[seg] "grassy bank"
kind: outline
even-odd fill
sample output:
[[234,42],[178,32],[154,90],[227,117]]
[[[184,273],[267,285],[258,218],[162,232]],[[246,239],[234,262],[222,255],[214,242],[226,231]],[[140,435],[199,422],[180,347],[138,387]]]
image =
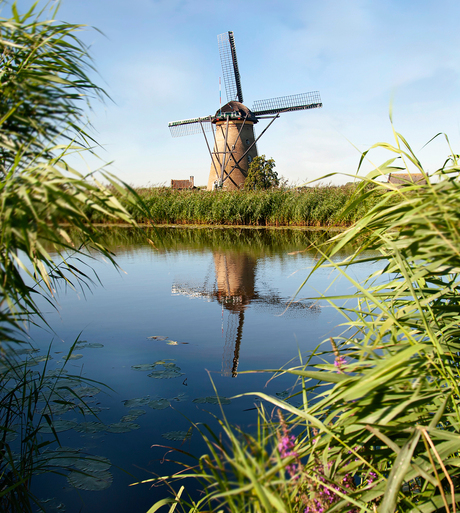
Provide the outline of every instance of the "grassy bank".
[[[169,188],[140,188],[136,190],[146,206],[146,211],[143,212],[127,205],[125,207],[139,223],[149,222],[156,224],[194,224],[256,226],[348,226],[360,219],[379,201],[380,193],[372,193],[345,213],[345,208],[353,199],[356,189],[356,185],[350,184],[343,186],[319,186],[296,190],[240,191],[216,191],[212,192],[197,190],[176,191]],[[110,220],[102,214],[93,211],[89,214],[92,222],[105,222]]]

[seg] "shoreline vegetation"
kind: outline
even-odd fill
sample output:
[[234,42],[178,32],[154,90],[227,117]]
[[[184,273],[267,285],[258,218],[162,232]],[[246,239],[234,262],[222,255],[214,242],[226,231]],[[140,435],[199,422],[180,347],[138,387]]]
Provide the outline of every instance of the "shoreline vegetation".
[[[0,107],[0,125],[4,137],[0,142],[0,353],[3,357],[0,379],[0,511],[7,513],[46,511],[29,487],[37,472],[67,473],[72,467],[67,458],[50,458],[50,444],[60,444],[56,431],[57,405],[73,406],[58,393],[68,389],[61,367],[57,373],[35,372],[19,353],[27,339],[23,323],[44,318],[36,299],[38,295],[55,306],[58,283],[73,286],[92,284],[79,257],[92,251],[117,264],[90,223],[106,222],[203,223],[209,225],[300,226],[350,226],[324,244],[319,240],[316,247],[321,256],[311,273],[332,268],[349,281],[352,293],[346,296],[319,296],[344,315],[342,336],[325,339],[322,364],[312,364],[312,354],[299,354],[298,365],[256,372],[289,373],[298,385],[286,399],[256,392],[247,394],[259,401],[255,434],[230,426],[222,410],[221,431],[214,434],[206,423],[190,426],[206,440],[207,453],[194,457],[196,466],[184,465],[177,474],[143,481],[150,484],[165,483],[171,495],[148,510],[190,513],[217,511],[268,513],[395,513],[454,513],[460,501],[460,195],[460,157],[449,147],[436,174],[440,181],[432,183],[404,137],[394,131],[395,144],[379,143],[371,147],[389,151],[392,157],[355,186],[323,186],[301,191],[236,192],[212,193],[125,188],[108,175],[102,176],[112,187],[90,182],[64,164],[67,153],[91,151],[93,140],[81,128],[81,100],[104,94],[85,74],[92,68],[85,45],[74,35],[82,27],[54,21],[55,11],[50,11],[52,19],[42,22],[48,11],[36,11],[37,3],[23,16],[12,3],[12,18],[0,20],[3,46],[0,80],[4,94]],[[426,178],[426,185],[415,184],[400,188],[380,182],[390,172],[417,170]],[[361,283],[354,280],[353,264],[379,261],[383,267]],[[353,257],[339,258],[343,246],[355,243]],[[183,483],[203,492],[196,503]],[[76,250],[68,233],[77,232],[82,243]],[[55,436],[52,440],[43,440],[43,426]],[[57,254],[46,251],[42,241],[52,246]],[[46,402],[47,409],[37,410],[38,401]],[[60,223],[67,221],[71,228],[66,232]],[[358,170],[368,154],[363,152]],[[379,255],[368,256],[369,248]],[[92,480],[100,480],[96,470]]]
[[[126,204],[120,196],[120,202],[138,224],[163,225],[192,225],[271,227],[348,227],[366,215],[381,199],[381,191],[370,191],[363,200],[354,204],[353,208],[349,209],[359,185],[351,183],[343,186],[323,185],[299,189],[275,189],[260,191],[218,191],[186,190],[178,191],[166,187],[152,188],[133,188],[143,204],[142,210],[132,204],[132,200]],[[87,213],[90,223],[114,223],[111,218],[93,209]]]

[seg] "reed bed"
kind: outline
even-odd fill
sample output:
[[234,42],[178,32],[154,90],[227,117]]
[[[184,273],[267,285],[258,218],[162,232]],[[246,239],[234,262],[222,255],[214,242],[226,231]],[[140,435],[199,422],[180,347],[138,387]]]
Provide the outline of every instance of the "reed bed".
[[[345,210],[345,206],[349,204],[356,190],[356,185],[350,184],[343,186],[327,185],[297,189],[257,191],[219,191],[187,190],[179,191],[168,188],[143,188],[135,190],[145,204],[142,210],[126,204],[126,208],[138,223],[171,224],[232,225],[241,226],[309,226],[318,227],[349,226],[365,215],[379,200],[379,193],[372,193],[362,202],[356,204],[353,209]],[[94,211],[90,213],[91,222],[108,222],[108,217]]]
[[[244,430],[230,425],[222,408],[220,415],[221,433],[214,432],[205,424],[191,425],[207,444],[207,452],[195,458],[195,465],[184,464],[175,475],[144,481],[149,483],[166,482],[172,495],[151,507],[149,513],[159,509],[187,513],[223,512],[282,513],[456,513],[460,504],[460,381],[459,377],[460,361],[460,165],[459,156],[448,146],[448,157],[433,179],[427,174],[404,137],[395,131],[395,144],[380,143],[372,147],[389,151],[393,157],[363,178],[345,215],[369,197],[369,187],[380,192],[380,201],[356,223],[317,247],[321,257],[298,290],[320,269],[332,271],[350,283],[350,292],[342,296],[322,295],[309,300],[325,300],[343,315],[343,333],[335,338],[328,337],[313,353],[299,354],[298,365],[288,364],[278,369],[254,370],[274,375],[291,374],[293,385],[291,396],[284,399],[262,392],[244,393],[259,402],[256,423]],[[401,170],[422,173],[425,183],[408,183],[401,187],[381,181],[381,177]],[[378,266],[362,283],[356,280],[353,266],[372,260]],[[355,244],[352,257],[339,258],[342,248],[351,242]],[[186,492],[197,484],[203,492],[197,500]]]

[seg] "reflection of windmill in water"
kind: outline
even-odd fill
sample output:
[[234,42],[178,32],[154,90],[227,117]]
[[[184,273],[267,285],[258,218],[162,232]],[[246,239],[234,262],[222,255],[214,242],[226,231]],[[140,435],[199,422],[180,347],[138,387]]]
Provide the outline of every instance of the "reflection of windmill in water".
[[[242,186],[247,175],[250,162],[257,156],[257,150],[256,143],[274,121],[281,113],[322,107],[320,95],[317,91],[270,99],[255,101],[251,110],[243,104],[243,96],[237,59],[233,31],[218,36],[219,50],[228,103],[222,107],[213,115],[177,121],[169,123],[171,134],[175,137],[199,133],[203,133],[211,159],[211,166],[207,189],[211,190],[216,187],[221,187],[232,190],[238,189]],[[256,140],[253,126],[261,119],[271,119],[269,123]],[[205,132],[212,132],[213,148],[212,153]]]
[[[226,251],[228,252],[219,252],[215,251],[213,255],[216,281],[213,285],[209,286],[206,279],[204,285],[200,287],[192,287],[182,284],[174,283],[172,287],[172,293],[196,297],[200,297],[219,302],[222,306],[222,310],[226,309],[229,313],[226,334],[222,366],[222,374],[236,378],[245,317],[245,310],[252,301],[261,306],[274,309],[281,313],[285,310],[289,302],[289,298],[283,298],[273,291],[268,291],[260,294],[255,287],[255,274],[257,259],[246,253]],[[297,302],[290,304],[289,308],[293,310],[300,310],[312,312],[317,312],[318,308],[312,303],[305,303]]]

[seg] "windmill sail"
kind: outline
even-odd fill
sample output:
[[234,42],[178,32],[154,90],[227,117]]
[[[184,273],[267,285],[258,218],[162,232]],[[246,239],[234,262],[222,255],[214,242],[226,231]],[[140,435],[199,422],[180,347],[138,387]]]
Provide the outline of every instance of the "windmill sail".
[[255,101],[251,110],[257,116],[307,109],[318,108],[322,107],[320,95],[318,91],[313,91],[313,92],[262,100]]
[[243,104],[243,97],[237,59],[233,31],[228,31],[230,32],[218,35],[218,40],[219,52],[221,60],[223,75],[228,101],[238,101]]
[[211,115],[206,117],[194,118],[190,119],[171,122],[168,124],[172,137],[177,137],[202,133],[203,131],[208,132],[212,132]]

